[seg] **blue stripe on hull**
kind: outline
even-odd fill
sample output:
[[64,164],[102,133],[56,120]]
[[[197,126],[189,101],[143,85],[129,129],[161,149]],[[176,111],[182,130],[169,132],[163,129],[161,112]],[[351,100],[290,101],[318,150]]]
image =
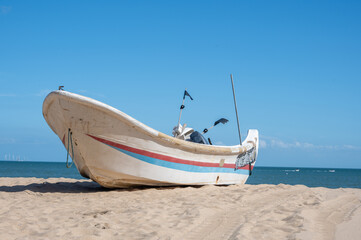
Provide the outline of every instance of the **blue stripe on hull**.
[[205,167],[186,164],[176,163],[165,161],[135,153],[121,149],[105,144],[112,148],[132,157],[145,162],[159,166],[188,172],[219,173],[230,173],[243,174],[248,175],[248,170],[240,169],[236,170],[232,168],[210,167]]

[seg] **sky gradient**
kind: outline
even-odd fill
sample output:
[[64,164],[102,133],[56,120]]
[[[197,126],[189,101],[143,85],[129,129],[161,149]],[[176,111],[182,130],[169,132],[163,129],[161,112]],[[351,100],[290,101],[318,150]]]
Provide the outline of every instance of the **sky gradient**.
[[183,91],[186,87],[194,101],[187,99],[181,121],[198,130],[211,126],[214,121],[221,117],[229,119],[229,123],[215,127],[207,135],[215,144],[238,145],[238,135],[229,74],[233,74],[235,83],[242,136],[246,137],[247,129],[256,128],[260,133],[260,147],[257,166],[321,167],[332,168],[361,168],[361,14],[361,2],[355,1],[114,1],[0,1],[0,159],[11,158],[33,161],[66,161],[66,151],[61,142],[48,126],[42,116],[42,103],[46,95],[63,84],[66,90],[97,99],[114,107],[155,129],[168,134],[177,123]]

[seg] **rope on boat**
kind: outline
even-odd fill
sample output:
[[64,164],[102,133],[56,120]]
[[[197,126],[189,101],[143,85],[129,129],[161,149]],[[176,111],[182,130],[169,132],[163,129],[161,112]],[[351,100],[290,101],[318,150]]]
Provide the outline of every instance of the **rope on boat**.
[[[66,167],[68,168],[72,167],[72,166],[74,162],[74,152],[73,148],[72,133],[70,127],[68,130],[68,141],[67,152]],[[71,144],[71,148],[72,152],[71,156],[72,160],[71,164],[69,164],[69,154],[70,156],[69,148],[70,142]]]

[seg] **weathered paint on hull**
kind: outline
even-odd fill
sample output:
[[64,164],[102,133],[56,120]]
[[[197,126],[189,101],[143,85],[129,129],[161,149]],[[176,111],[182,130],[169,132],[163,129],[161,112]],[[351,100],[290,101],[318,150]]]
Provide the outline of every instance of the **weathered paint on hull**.
[[108,188],[125,187],[136,185],[167,186],[172,185],[240,184],[247,180],[249,172],[249,165],[239,165],[240,156],[251,162],[251,167],[255,164],[258,148],[258,130],[250,130],[246,139],[241,146],[225,146],[203,145],[185,141],[168,136],[145,125],[116,109],[95,100],[65,91],[54,91],[47,96],[43,105],[43,116],[51,128],[61,139],[66,148],[68,144],[68,135],[70,130],[72,136],[74,153],[72,157],[77,168],[81,175],[89,178]]

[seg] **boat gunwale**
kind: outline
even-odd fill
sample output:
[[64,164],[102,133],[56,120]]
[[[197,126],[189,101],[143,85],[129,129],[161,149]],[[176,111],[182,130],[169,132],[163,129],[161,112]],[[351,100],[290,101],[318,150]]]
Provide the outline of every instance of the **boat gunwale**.
[[249,150],[254,147],[257,147],[258,144],[246,138],[242,145],[227,146],[211,145],[205,145],[182,140],[168,135],[154,129],[144,124],[121,111],[111,106],[97,100],[67,91],[57,90],[48,94],[43,103],[43,114],[50,127],[54,130],[50,123],[47,120],[46,113],[56,97],[61,97],[67,100],[71,100],[79,104],[91,107],[120,121],[154,139],[154,141],[164,145],[178,149],[195,153],[213,155],[237,155]]

